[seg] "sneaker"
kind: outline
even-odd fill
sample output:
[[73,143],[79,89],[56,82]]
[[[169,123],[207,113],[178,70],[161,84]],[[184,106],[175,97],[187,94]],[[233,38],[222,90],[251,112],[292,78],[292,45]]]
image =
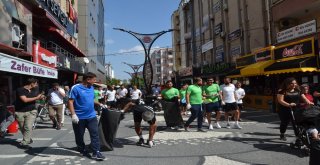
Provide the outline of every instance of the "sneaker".
[[242,129],[242,127],[237,123],[236,122],[233,126],[234,129]]
[[101,152],[97,151],[96,153],[93,153],[91,158],[97,160],[97,161],[101,161],[105,159],[105,155],[104,157]]
[[230,123],[227,123],[226,128],[228,129],[232,128],[230,126]]
[[56,128],[57,127],[57,123],[56,122],[54,123],[53,124],[52,128]]
[[213,130],[213,127],[211,123],[209,126],[209,130]]
[[81,152],[80,153],[82,156],[83,157],[91,158],[91,156],[87,150],[84,150]]
[[30,140],[28,144],[32,144],[33,142],[33,141],[30,137]]
[[18,148],[25,149],[31,149],[32,147],[26,144],[20,142]]
[[144,139],[142,138],[140,138],[138,142],[137,141],[136,145],[141,146],[144,144]]
[[153,148],[151,147],[155,146],[155,144],[153,140],[149,141],[150,140],[147,140],[147,144],[149,148]]
[[57,124],[56,130],[61,130],[61,124]]
[[218,129],[220,129],[222,127],[218,124],[220,123],[215,123],[215,127]]
[[206,132],[206,131],[200,128],[199,127],[197,131],[200,132]]
[[189,126],[184,126],[184,130],[187,132],[189,132],[188,127]]
[[208,121],[206,117],[203,121],[203,122],[208,123]]
[[287,140],[284,134],[280,134],[280,140],[286,141]]

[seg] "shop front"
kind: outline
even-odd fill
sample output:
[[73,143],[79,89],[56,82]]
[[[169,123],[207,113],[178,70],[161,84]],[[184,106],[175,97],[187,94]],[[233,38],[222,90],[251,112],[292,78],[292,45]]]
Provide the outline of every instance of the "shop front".
[[213,78],[218,81],[222,82],[224,77],[231,74],[237,74],[241,73],[239,72],[240,70],[235,68],[235,66],[229,63],[220,63],[213,65],[214,64],[210,64],[208,65],[202,66],[201,71],[201,77],[205,79],[209,78]]
[[193,68],[191,67],[187,67],[179,69],[177,76],[177,83],[176,81],[177,85],[176,83],[177,87],[178,87],[182,86],[184,83],[188,83],[189,85],[193,83]]

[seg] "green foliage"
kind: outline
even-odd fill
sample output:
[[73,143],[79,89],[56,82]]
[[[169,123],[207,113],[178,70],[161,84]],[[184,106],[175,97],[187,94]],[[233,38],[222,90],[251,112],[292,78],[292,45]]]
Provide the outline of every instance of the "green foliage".
[[110,77],[106,77],[106,84],[109,85],[119,85],[121,80],[119,79],[112,78],[112,80]]

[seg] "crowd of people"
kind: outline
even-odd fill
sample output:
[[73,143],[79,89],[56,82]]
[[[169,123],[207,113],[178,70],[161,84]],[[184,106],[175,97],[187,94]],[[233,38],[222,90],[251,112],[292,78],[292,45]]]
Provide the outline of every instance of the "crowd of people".
[[[38,111],[36,107],[36,102],[40,100],[47,102],[49,113],[53,128],[60,130],[63,126],[65,114],[70,114],[75,137],[75,141],[78,151],[83,155],[98,160],[102,160],[106,158],[100,153],[100,145],[98,129],[98,120],[97,115],[100,115],[102,109],[117,109],[124,113],[137,109],[133,114],[135,131],[139,138],[137,145],[146,144],[152,148],[155,144],[153,139],[157,129],[156,120],[156,114],[146,121],[149,123],[149,137],[146,143],[142,135],[141,123],[144,118],[144,112],[137,110],[145,107],[139,107],[142,102],[143,94],[139,88],[134,85],[131,89],[127,89],[124,85],[117,86],[109,84],[107,90],[100,86],[94,86],[96,79],[96,75],[90,72],[83,76],[83,81],[74,85],[70,90],[68,86],[61,86],[57,83],[53,83],[51,87],[46,94],[39,91],[38,84],[38,80],[34,78],[27,79],[23,86],[17,89],[16,93],[17,97],[15,104],[15,117],[18,122],[21,133],[23,137],[19,147],[28,149],[33,142],[32,137],[32,126],[37,116]],[[169,128],[174,129],[184,128],[185,131],[189,131],[192,122],[197,118],[197,132],[205,132],[224,127],[226,128],[241,129],[240,125],[241,121],[240,115],[243,108],[243,99],[245,96],[245,91],[241,86],[241,82],[232,83],[230,78],[225,77],[222,84],[212,78],[208,78],[205,83],[201,78],[194,78],[194,84],[183,84],[180,89],[174,87],[172,81],[167,81],[164,87],[156,85],[152,87],[152,95],[158,99],[161,99],[164,106],[166,124]],[[286,140],[285,132],[290,121],[294,122],[290,112],[300,108],[305,109],[314,103],[313,97],[319,97],[320,93],[316,91],[312,94],[310,94],[308,85],[304,84],[300,87],[294,78],[287,78],[283,83],[278,92],[277,99],[279,109],[280,127],[280,140]],[[0,136],[4,136],[7,128],[14,120],[14,116],[12,112],[6,111],[6,102],[5,91],[0,89],[1,130]],[[85,145],[83,137],[86,129],[90,130],[89,131],[91,142],[92,155],[90,155]],[[311,127],[308,132],[312,138],[317,139],[320,137],[317,128]],[[221,123],[222,113],[224,118],[225,124]],[[203,128],[203,123],[207,123],[207,130]],[[183,116],[188,117],[187,121],[183,121]],[[233,124],[229,123],[231,119],[235,120]],[[215,113],[215,120],[212,119]]]

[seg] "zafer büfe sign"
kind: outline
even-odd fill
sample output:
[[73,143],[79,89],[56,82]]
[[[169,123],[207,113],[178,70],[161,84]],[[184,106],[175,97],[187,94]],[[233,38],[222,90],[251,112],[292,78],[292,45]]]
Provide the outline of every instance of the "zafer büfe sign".
[[11,56],[1,53],[0,54],[0,71],[4,71],[8,72],[21,74],[34,76],[52,78],[56,79],[58,78],[58,74],[57,70],[44,66],[34,63],[30,61],[25,60]]
[[277,35],[277,41],[278,43],[283,42],[297,38],[308,35],[312,34],[316,32],[316,20],[312,20],[312,21],[307,22],[291,28],[287,29],[283,31],[278,32]]

